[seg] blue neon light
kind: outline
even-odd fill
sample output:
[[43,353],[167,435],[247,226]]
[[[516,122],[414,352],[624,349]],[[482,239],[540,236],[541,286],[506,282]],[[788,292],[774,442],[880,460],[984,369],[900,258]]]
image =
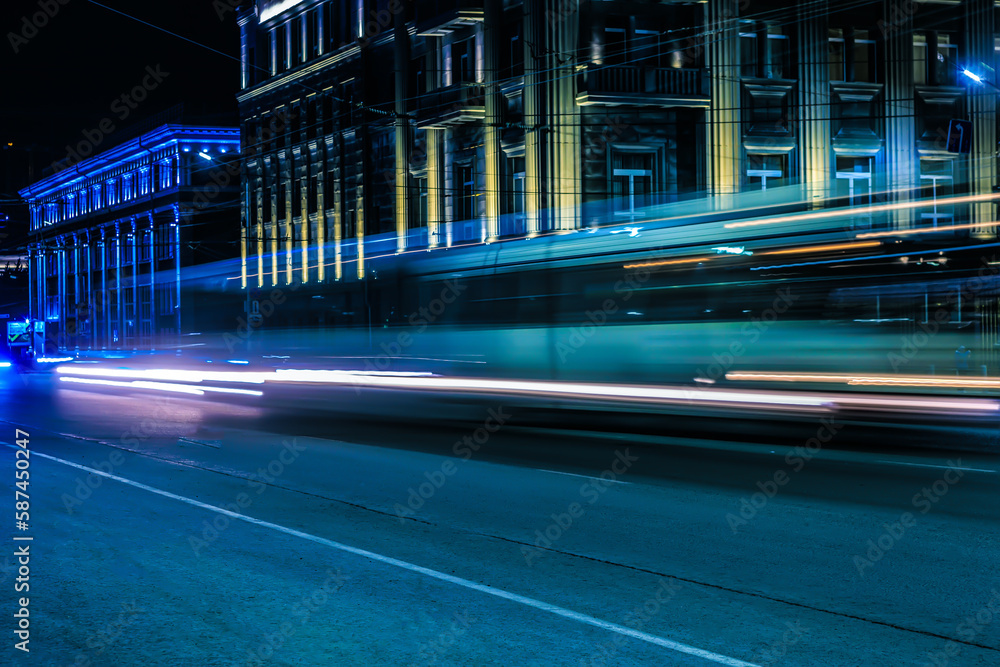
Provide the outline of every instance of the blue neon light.
[[977,83],[982,83],[981,77],[973,73],[966,69],[963,69],[962,72],[965,76],[971,79]]

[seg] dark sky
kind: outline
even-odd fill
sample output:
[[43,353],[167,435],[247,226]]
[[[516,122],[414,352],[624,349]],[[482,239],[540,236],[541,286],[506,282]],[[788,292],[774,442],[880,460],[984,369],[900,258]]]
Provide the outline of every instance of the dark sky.
[[[109,119],[118,130],[184,101],[185,109],[230,114],[232,123],[236,121],[235,95],[239,85],[239,38],[234,11],[226,11],[221,19],[218,10],[237,3],[233,0],[98,0],[101,4],[120,11],[231,56],[225,56],[120,15],[87,0],[3,0],[0,19],[0,141],[37,146],[40,152],[49,149],[53,158],[66,153],[65,145],[79,142],[104,119]],[[120,102],[113,107],[115,101],[145,80],[148,66],[167,74],[122,121],[125,106]],[[58,12],[24,44],[19,37],[26,33],[24,19],[41,12],[40,5],[58,6]],[[14,52],[11,34],[17,35],[18,53]]]

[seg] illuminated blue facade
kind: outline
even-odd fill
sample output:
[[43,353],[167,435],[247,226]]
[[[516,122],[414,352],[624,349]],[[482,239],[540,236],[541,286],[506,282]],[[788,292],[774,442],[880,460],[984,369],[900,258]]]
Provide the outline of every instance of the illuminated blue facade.
[[228,239],[239,233],[238,209],[240,137],[238,129],[167,124],[93,156],[29,186],[19,193],[29,204],[32,241],[29,247],[31,284],[30,315],[48,321],[54,345],[62,349],[149,348],[169,341],[181,334],[185,307],[181,302],[181,269],[199,259],[189,249],[194,242],[208,241],[215,234]]

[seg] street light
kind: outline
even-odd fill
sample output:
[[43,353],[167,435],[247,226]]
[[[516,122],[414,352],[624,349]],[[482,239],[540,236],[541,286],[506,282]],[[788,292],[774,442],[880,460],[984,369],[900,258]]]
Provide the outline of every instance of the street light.
[[962,74],[971,79],[977,83],[983,83],[983,79],[979,76],[972,72],[967,69],[962,69]]

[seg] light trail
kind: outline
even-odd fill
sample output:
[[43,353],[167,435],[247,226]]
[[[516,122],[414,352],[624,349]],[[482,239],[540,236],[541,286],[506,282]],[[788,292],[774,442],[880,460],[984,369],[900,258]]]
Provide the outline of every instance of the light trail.
[[871,386],[881,385],[894,386],[974,388],[1000,389],[1000,377],[985,377],[981,378],[909,375],[889,376],[844,374],[778,373],[752,372],[727,373],[726,379],[737,381],[802,382],[825,383],[837,383],[850,385]]
[[[185,393],[212,392],[260,396],[262,392],[206,386],[200,383],[209,376],[216,381],[234,383],[240,382],[337,386],[341,387],[504,395],[607,401],[621,403],[644,403],[722,408],[753,409],[788,412],[829,412],[843,407],[918,413],[925,411],[985,414],[1000,411],[998,402],[990,399],[941,397],[828,394],[819,392],[746,390],[704,387],[602,384],[530,380],[446,377],[429,374],[388,374],[375,372],[311,369],[279,369],[269,372],[212,372],[155,370],[135,371],[116,369],[61,367],[62,380],[131,388],[148,388]],[[902,384],[909,386],[1000,388],[1000,378],[987,378],[983,380],[930,378],[922,376],[860,376],[845,374],[785,374],[745,372],[726,374],[728,380],[799,382],[820,382],[861,385],[881,385]],[[184,377],[195,383],[187,385],[156,381]],[[116,378],[142,378],[131,382],[115,380],[96,380],[103,374]]]
[[125,388],[147,389],[175,393],[181,393],[200,396],[206,393],[220,393],[255,396],[262,396],[263,392],[255,390],[249,390],[229,388],[197,386],[139,380],[130,382],[97,379],[91,378],[61,377],[60,381],[70,383],[106,386]]
[[1000,222],[992,222],[990,223],[976,223],[953,225],[938,227],[928,227],[879,232],[868,232],[859,234],[854,238],[861,239],[911,235],[920,234],[949,232],[955,230],[962,230],[982,228],[990,228],[1000,226]]
[[[821,211],[757,220],[742,221],[725,224],[725,229],[731,229],[779,224],[803,221],[827,219],[842,217],[850,217],[851,213],[847,210],[837,209],[826,211]],[[865,207],[861,208],[865,214],[925,207],[934,205],[934,202],[918,200],[918,201],[903,202]],[[1000,198],[1000,192],[991,194],[961,196],[937,200],[937,205],[948,205],[988,201]]]

